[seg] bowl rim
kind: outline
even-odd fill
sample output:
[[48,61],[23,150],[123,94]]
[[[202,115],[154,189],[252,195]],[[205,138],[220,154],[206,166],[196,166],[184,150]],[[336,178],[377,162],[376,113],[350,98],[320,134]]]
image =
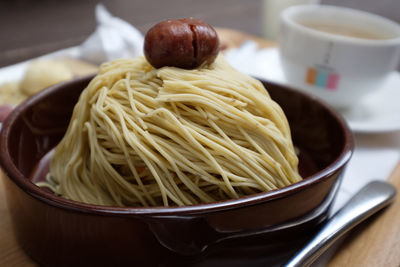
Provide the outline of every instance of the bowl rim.
[[49,205],[71,211],[92,214],[108,215],[133,216],[137,215],[160,216],[192,215],[223,211],[256,205],[264,202],[279,199],[301,190],[311,185],[319,182],[325,177],[329,177],[348,162],[352,155],[354,148],[354,141],[353,136],[346,122],[341,115],[331,107],[316,97],[304,92],[297,90],[290,86],[280,84],[258,78],[265,86],[265,83],[277,86],[296,93],[300,94],[321,106],[339,123],[344,134],[345,144],[336,160],[321,170],[309,176],[298,182],[282,188],[234,199],[202,204],[184,206],[162,207],[164,206],[146,207],[125,207],[107,206],[88,204],[71,200],[58,196],[39,187],[32,182],[20,172],[11,159],[10,152],[7,143],[11,127],[21,114],[28,108],[42,99],[49,96],[64,87],[72,86],[74,84],[91,80],[95,76],[89,75],[52,86],[29,98],[14,109],[4,122],[0,134],[0,164],[5,175],[25,192],[34,198]]

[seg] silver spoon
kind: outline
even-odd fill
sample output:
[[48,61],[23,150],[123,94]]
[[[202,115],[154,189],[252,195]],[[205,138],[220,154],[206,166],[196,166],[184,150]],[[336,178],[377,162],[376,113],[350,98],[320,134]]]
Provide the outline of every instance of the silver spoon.
[[395,188],[387,182],[379,181],[375,181],[368,184],[364,187],[346,203],[344,207],[331,217],[309,243],[303,248],[287,263],[283,266],[290,267],[302,267],[309,266],[339,238],[344,234],[363,221],[392,202],[397,192]]

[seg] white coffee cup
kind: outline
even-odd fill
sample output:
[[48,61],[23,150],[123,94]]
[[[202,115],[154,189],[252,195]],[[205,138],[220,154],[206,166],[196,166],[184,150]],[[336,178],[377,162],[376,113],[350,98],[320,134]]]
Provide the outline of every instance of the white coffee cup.
[[309,4],[318,4],[321,0],[263,0],[261,5],[262,15],[262,36],[267,39],[273,41],[277,40],[279,35],[280,23],[280,13],[285,9],[291,6]]
[[343,109],[348,108],[371,92],[380,88],[387,77],[398,65],[400,54],[400,25],[386,18],[373,14],[348,8],[322,5],[303,5],[290,7],[281,13],[281,34],[279,42],[280,52],[280,57],[284,73],[289,83],[319,97],[336,108]]

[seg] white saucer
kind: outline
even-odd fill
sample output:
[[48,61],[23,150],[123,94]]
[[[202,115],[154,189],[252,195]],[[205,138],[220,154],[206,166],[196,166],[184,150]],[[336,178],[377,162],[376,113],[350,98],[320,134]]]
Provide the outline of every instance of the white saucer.
[[[400,72],[392,72],[384,85],[380,89],[364,98],[361,102],[349,110],[345,111],[341,111],[341,113],[348,123],[350,127],[354,132],[363,133],[380,133],[400,130]],[[226,53],[226,59],[236,68],[241,71],[260,78],[283,84],[289,84],[283,74],[279,57],[279,53],[277,48],[259,49],[255,43],[250,41],[246,43],[240,48],[231,50]]]
[[390,75],[384,85],[373,93],[367,96],[358,104],[352,108],[352,109],[342,113],[352,129],[357,132],[372,133],[396,131],[400,129],[400,72],[392,72]]

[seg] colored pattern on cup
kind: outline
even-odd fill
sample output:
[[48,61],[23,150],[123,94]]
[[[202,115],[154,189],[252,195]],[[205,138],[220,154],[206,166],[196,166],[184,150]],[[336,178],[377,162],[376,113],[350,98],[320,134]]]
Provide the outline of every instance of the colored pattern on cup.
[[312,85],[322,88],[330,90],[337,90],[339,83],[340,78],[339,74],[335,72],[331,72],[326,70],[313,68],[314,67],[309,67],[307,70],[305,80],[306,83]]

